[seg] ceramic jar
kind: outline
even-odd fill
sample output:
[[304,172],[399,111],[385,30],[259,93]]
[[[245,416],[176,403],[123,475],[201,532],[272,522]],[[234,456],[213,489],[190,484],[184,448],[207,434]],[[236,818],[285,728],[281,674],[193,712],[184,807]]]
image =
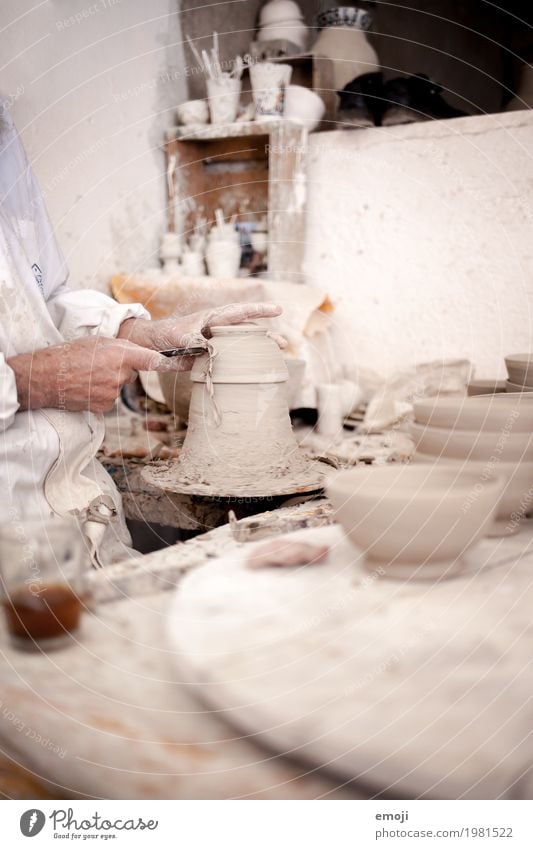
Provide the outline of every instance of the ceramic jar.
[[217,125],[230,124],[234,122],[237,116],[239,108],[241,89],[241,80],[233,77],[225,73],[215,79],[208,79],[206,83],[211,123]]
[[211,277],[224,278],[232,278],[237,277],[241,260],[241,248],[239,242],[232,239],[215,239],[210,241],[206,253],[206,259],[208,272]]
[[[290,463],[291,457],[297,450],[288,411],[286,388],[288,373],[281,351],[273,340],[266,335],[267,327],[252,325],[212,327],[212,359],[207,355],[196,358],[191,374],[193,386],[189,414],[189,427],[180,458],[180,466],[186,474],[201,469],[202,480],[220,481],[231,482],[234,487],[250,479],[255,484],[259,475],[270,475],[274,470]],[[208,367],[212,372],[208,378]]]
[[280,63],[262,62],[251,66],[250,71],[253,98],[257,121],[268,121],[282,118],[284,112],[285,96],[285,88],[289,85],[292,73],[292,66]]
[[372,19],[367,11],[354,7],[333,7],[317,16],[317,24],[321,30],[311,50],[314,55],[326,57],[333,61],[333,82],[335,90],[339,92],[354,79],[365,74],[376,73],[381,70],[376,52],[367,39],[366,30],[370,27]]

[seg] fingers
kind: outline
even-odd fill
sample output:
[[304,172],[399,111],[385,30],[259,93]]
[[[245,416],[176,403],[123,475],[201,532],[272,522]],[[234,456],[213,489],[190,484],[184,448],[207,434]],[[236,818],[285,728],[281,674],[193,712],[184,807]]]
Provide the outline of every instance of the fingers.
[[173,372],[181,370],[179,360],[184,358],[176,357],[166,357],[159,353],[150,349],[142,347],[133,343],[122,340],[121,345],[122,366],[133,371],[146,371]]
[[267,331],[266,335],[272,339],[278,346],[279,348],[283,350],[288,347],[288,343],[286,339],[281,335],[272,331]]
[[227,325],[243,323],[260,318],[272,318],[278,316],[282,313],[282,309],[279,305],[272,303],[242,303],[240,304],[233,304],[214,310],[207,315],[202,331],[205,335],[209,335],[208,331],[210,327],[218,325]]

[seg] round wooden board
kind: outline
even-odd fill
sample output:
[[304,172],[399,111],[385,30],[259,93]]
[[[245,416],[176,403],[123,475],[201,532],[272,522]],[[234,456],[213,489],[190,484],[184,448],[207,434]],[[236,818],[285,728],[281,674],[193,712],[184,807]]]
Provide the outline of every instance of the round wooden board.
[[531,611],[533,607],[533,537],[529,526],[514,538],[485,540],[472,552],[461,576],[439,583],[394,581],[364,572],[359,552],[346,540],[338,526],[296,532],[290,537],[331,546],[327,563],[310,567],[252,570],[244,565],[253,543],[237,554],[213,561],[189,573],[175,594],[169,629],[181,675],[196,684],[198,694],[236,727],[279,752],[301,759],[346,781],[357,781],[391,797],[484,798],[532,796],[533,784],[523,777],[533,762],[533,755],[524,744],[533,730],[533,703],[531,699]]
[[256,498],[260,499],[281,496],[287,496],[320,491],[325,485],[325,473],[333,471],[331,465],[319,460],[310,460],[307,467],[304,471],[285,476],[259,479],[255,487],[248,484],[244,487],[238,488],[230,485],[225,488],[223,483],[215,489],[211,486],[200,481],[183,480],[178,477],[176,461],[163,461],[148,465],[142,469],[142,477],[145,482],[167,493],[222,498]]

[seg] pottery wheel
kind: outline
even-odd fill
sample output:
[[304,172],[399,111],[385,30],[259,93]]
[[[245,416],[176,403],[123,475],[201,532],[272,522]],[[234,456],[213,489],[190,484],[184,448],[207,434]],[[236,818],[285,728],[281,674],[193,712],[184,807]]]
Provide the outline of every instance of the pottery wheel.
[[332,470],[331,465],[320,461],[309,461],[304,470],[300,470],[281,476],[262,476],[254,486],[248,482],[245,487],[240,488],[235,485],[229,485],[225,488],[223,482],[215,487],[211,484],[195,481],[180,479],[176,471],[177,465],[176,460],[158,462],[145,467],[142,472],[142,477],[148,484],[169,493],[227,498],[260,498],[299,494],[317,491],[323,489],[325,473]]
[[188,574],[176,592],[168,626],[183,680],[196,684],[198,695],[243,733],[256,736],[264,745],[334,774],[340,780],[353,781],[393,797],[488,798],[510,795],[531,799],[525,774],[533,759],[527,740],[533,729],[533,704],[531,698],[531,612],[533,601],[533,542],[530,526],[513,539],[484,540],[473,552],[461,576],[439,583],[403,582],[374,577],[361,569],[359,552],[347,542],[338,526],[296,532],[292,537],[330,545],[329,562],[311,567],[250,570],[243,563],[255,544],[248,543],[232,556],[213,561]]

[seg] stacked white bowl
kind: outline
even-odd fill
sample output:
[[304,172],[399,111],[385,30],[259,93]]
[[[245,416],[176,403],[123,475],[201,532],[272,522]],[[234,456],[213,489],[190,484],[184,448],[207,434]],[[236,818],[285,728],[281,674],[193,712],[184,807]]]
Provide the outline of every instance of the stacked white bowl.
[[482,492],[487,477],[499,474],[504,476],[505,484],[497,511],[497,520],[491,532],[494,536],[515,533],[533,504],[533,397],[526,394],[501,394],[454,398],[450,397],[420,401],[414,404],[415,421],[411,426],[411,433],[416,445],[416,452],[413,458],[414,463],[432,463],[447,467],[452,465],[460,469],[469,469],[477,474],[476,492]]
[[481,490],[477,492],[478,472],[467,465],[459,468],[431,462],[413,465],[360,466],[334,475],[328,480],[327,491],[336,516],[347,536],[364,554],[363,566],[375,577],[435,580],[450,577],[463,569],[465,553],[490,531],[505,482],[504,478],[497,474],[488,475]]
[[508,373],[508,379],[506,383],[506,391],[511,393],[522,392],[533,392],[533,353],[527,353],[523,354],[516,354],[505,357],[505,361]]

